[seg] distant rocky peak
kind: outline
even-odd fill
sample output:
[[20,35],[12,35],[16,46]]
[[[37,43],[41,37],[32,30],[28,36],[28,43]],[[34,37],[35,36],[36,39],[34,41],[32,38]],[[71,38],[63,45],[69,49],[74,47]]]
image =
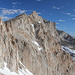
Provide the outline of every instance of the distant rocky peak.
[[43,21],[42,17],[38,15],[36,11],[33,11],[32,14],[29,15],[29,17],[33,19],[33,20],[41,23],[42,21],[43,23]]
[[33,10],[32,15],[37,16],[38,16],[37,12],[35,10],[34,12]]

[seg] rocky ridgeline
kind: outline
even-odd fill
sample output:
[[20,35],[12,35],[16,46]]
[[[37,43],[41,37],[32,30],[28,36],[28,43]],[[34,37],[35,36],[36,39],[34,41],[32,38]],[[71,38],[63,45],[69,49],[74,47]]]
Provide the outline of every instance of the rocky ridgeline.
[[[29,15],[23,14],[20,15],[12,19],[2,22],[1,18],[0,21],[0,68],[3,68],[4,66],[4,62],[7,63],[7,67],[11,70],[10,71],[18,73],[19,69],[25,68],[23,66],[24,65],[31,73],[32,71],[33,75],[75,75],[75,63],[71,58],[71,56],[67,53],[64,52],[61,48],[61,32],[59,32],[56,30],[55,23],[53,22],[48,21],[37,15],[36,11],[33,12],[33,13]],[[21,62],[20,64],[21,61],[23,65],[21,65]]]

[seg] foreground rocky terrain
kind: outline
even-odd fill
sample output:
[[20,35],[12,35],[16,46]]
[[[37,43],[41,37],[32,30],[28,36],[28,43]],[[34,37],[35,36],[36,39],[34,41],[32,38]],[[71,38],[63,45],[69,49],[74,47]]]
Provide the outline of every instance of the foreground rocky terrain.
[[[68,34],[62,31],[57,30],[55,22],[51,22],[44,19],[42,19],[42,17],[38,15],[37,14],[35,10],[31,15],[22,14],[16,17],[6,21],[2,22],[1,18],[0,21],[0,75],[75,75],[75,62],[73,56],[74,58],[75,42],[75,38],[74,38]],[[6,71],[6,72],[4,71],[5,69]],[[9,74],[6,73],[9,72]]]

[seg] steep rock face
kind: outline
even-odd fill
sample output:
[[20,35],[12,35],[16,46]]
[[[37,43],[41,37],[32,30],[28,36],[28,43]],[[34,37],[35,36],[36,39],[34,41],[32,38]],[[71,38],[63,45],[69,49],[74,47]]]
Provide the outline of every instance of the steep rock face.
[[[29,15],[23,14],[16,17],[7,21],[2,22],[0,19],[0,67],[2,67],[4,66],[4,62],[8,63],[7,64],[7,67],[13,72],[17,72],[18,74],[19,69],[25,69],[24,65],[25,67],[26,65],[26,67],[29,71],[33,73],[33,75],[74,75],[75,73],[75,62],[71,59],[70,55],[61,50],[60,40],[61,38],[59,36],[58,32],[55,27],[55,23],[54,22],[46,21],[48,20],[43,20],[42,17],[38,16],[35,10],[33,13]],[[22,65],[21,63],[22,61]]]
[[61,40],[61,45],[68,46],[70,48],[75,50],[75,38],[68,34],[63,31],[57,30],[60,38]]

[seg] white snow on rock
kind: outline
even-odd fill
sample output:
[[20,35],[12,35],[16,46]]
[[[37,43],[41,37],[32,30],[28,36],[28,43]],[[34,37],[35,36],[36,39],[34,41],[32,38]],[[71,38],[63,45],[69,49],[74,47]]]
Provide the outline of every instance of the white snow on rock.
[[41,21],[38,21],[38,23],[41,23]]
[[[19,63],[23,66],[22,70],[20,69],[21,72],[25,75],[33,75],[22,63],[20,60]],[[19,73],[19,75],[20,75],[20,74]]]
[[32,27],[34,27],[34,24],[31,24]]
[[63,50],[68,53],[74,53],[75,55],[75,50],[73,50],[67,47],[63,46],[62,45],[62,50]]
[[34,75],[23,65],[20,61],[20,63],[24,68],[25,69],[20,69],[19,67],[19,74],[18,74],[15,72],[11,72],[7,67],[7,63],[4,63],[4,68],[2,70],[0,67],[0,73],[4,74],[5,75]]
[[25,68],[26,68],[22,63],[20,60],[19,63]]
[[67,47],[63,46],[62,47],[61,46],[62,50],[68,53],[72,56],[72,60],[74,60],[75,62],[75,50],[73,50]]
[[39,46],[39,45],[36,41],[32,41],[35,45]]
[[35,24],[31,24],[31,25],[33,32],[35,32],[34,25]]
[[41,49],[42,51],[42,47],[38,47],[39,52]]
[[39,42],[33,41],[32,41],[38,48],[39,51],[42,50],[42,47],[39,47],[41,46],[37,43]]
[[18,75],[18,74],[14,72],[9,72],[11,71],[7,68],[7,64],[5,62],[4,64],[4,69],[1,69],[0,67],[0,73],[7,75]]

